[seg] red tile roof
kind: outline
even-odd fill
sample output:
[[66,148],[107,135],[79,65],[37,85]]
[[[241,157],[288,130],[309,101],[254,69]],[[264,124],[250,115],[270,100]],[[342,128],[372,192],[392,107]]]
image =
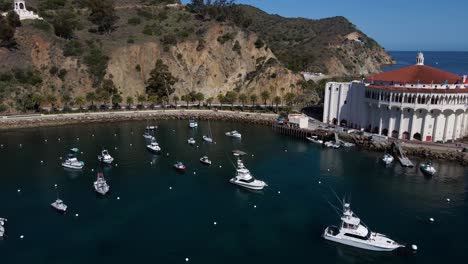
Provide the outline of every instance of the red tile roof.
[[385,72],[373,75],[367,77],[366,80],[371,81],[393,82],[398,83],[411,83],[430,84],[432,83],[437,84],[441,84],[446,81],[450,84],[453,84],[457,82],[461,82],[461,77],[457,75],[424,65],[414,65],[387,72]]

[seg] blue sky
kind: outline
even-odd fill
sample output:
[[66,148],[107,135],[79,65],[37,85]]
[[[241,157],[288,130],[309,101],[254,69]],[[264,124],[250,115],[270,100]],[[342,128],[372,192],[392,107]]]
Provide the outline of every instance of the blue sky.
[[[468,13],[468,0],[362,0],[327,0],[323,1],[303,0],[237,0],[237,3],[251,4],[269,13],[276,14],[287,17],[302,17],[315,19],[336,16],[343,16],[347,18],[361,30],[377,41],[388,50],[411,51],[419,50],[424,51],[468,51],[468,22],[466,14]],[[184,4],[190,1],[183,0]]]

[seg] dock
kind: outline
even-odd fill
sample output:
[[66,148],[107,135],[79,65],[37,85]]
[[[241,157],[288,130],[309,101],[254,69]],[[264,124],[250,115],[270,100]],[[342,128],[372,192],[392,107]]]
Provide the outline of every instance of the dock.
[[394,143],[394,151],[395,151],[397,156],[399,160],[401,165],[404,167],[414,167],[414,165],[405,154],[401,147],[399,143],[395,142]]

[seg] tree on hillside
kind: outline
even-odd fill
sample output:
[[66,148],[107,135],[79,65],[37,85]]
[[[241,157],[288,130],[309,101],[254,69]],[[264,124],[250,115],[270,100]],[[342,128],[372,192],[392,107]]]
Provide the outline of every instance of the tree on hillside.
[[7,14],[6,19],[8,24],[13,27],[16,28],[16,27],[20,27],[21,25],[20,19],[17,13],[13,11],[9,11]]
[[276,112],[278,112],[278,105],[281,104],[281,97],[279,96],[275,96],[273,100],[276,106]]
[[88,68],[88,72],[94,77],[93,80],[93,85],[95,86],[99,85],[106,72],[107,66],[107,64],[110,58],[106,55],[104,53],[102,49],[93,44],[91,45],[90,46],[89,52],[84,58],[84,62],[87,66]]
[[291,106],[295,99],[295,94],[294,94],[290,92],[288,93],[284,96],[284,99],[287,105],[290,106]]
[[174,103],[174,104],[176,108],[178,104],[179,99],[180,100],[179,96],[175,95],[174,95],[172,99]]
[[52,23],[54,30],[55,35],[65,39],[72,39],[74,36],[74,28],[75,30],[78,24],[78,23],[76,19],[76,15],[71,11],[59,11],[52,21]]
[[84,106],[85,101],[85,97],[83,96],[77,96],[75,99],[75,104],[79,106],[80,109],[82,109],[83,104]]
[[256,94],[252,94],[251,96],[250,94],[250,99],[253,106],[255,106],[258,99]]
[[267,106],[267,102],[270,98],[270,92],[266,90],[261,93],[261,97],[264,102],[265,107]]
[[151,104],[152,109],[154,109],[154,108],[156,105],[158,101],[158,97],[154,95],[150,95],[149,97],[148,95],[148,100]]
[[212,102],[213,104],[214,98],[212,97],[210,97],[206,99],[206,102],[211,109]]
[[94,101],[96,101],[96,93],[94,92],[88,92],[86,95],[86,101],[92,105],[90,106],[94,106]]
[[9,11],[6,17],[3,17],[0,13],[0,47],[13,48],[17,45],[16,41],[14,40],[15,28],[21,25],[18,15],[13,11]]
[[57,97],[56,96],[52,94],[48,94],[46,97],[46,102],[50,105],[51,109],[52,112],[55,108],[55,105],[57,101]]
[[119,94],[114,94],[111,99],[112,103],[113,106],[116,107],[120,105],[123,101],[123,99],[121,95]]
[[41,108],[41,104],[43,104],[45,100],[45,98],[40,94],[37,93],[32,96],[32,100],[34,104],[34,108],[37,110],[40,110]]
[[67,93],[65,94],[63,94],[62,97],[62,102],[64,103],[64,107],[67,108],[69,103],[73,100],[72,99],[71,96]]
[[181,99],[186,102],[187,108],[189,107],[189,104],[192,100],[190,94],[184,94],[186,95],[182,95]]
[[217,98],[219,103],[220,103],[221,109],[223,105],[223,104],[225,101],[225,96],[222,94],[218,94]]
[[143,94],[137,94],[137,100],[139,105],[143,105],[145,103],[147,99],[145,95]]
[[150,95],[155,95],[160,98],[167,95],[168,99],[170,95],[174,93],[175,89],[173,86],[177,80],[171,73],[167,65],[165,65],[161,59],[158,59],[155,64],[155,66],[150,73],[150,77],[147,82],[146,93]]
[[126,101],[128,107],[131,108],[132,104],[133,106],[134,100],[133,96],[127,96]]
[[247,95],[243,93],[242,93],[238,95],[239,99],[240,103],[241,101],[242,107],[244,107],[246,102],[247,102]]
[[236,92],[232,91],[228,91],[225,96],[225,100],[226,102],[231,104],[232,108],[234,104],[237,100],[238,94]]
[[90,14],[88,18],[91,22],[97,26],[97,31],[101,33],[108,33],[112,32],[115,28],[115,24],[119,17],[115,14],[114,4],[113,0],[87,0],[87,5],[90,10]]
[[194,99],[198,101],[198,105],[200,106],[202,101],[204,101],[205,97],[203,93],[199,92],[197,92],[194,97]]

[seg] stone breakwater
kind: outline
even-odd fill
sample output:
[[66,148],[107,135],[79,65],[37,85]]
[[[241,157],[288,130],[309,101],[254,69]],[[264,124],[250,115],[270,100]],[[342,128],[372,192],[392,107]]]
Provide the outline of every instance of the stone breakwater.
[[265,114],[244,112],[222,111],[200,110],[156,110],[154,111],[141,111],[89,113],[68,114],[48,115],[14,116],[0,118],[0,130],[41,127],[69,125],[70,124],[113,122],[137,120],[159,120],[182,119],[188,119],[193,117],[199,120],[219,120],[235,122],[240,122],[263,125],[271,125],[278,115],[272,114]]

